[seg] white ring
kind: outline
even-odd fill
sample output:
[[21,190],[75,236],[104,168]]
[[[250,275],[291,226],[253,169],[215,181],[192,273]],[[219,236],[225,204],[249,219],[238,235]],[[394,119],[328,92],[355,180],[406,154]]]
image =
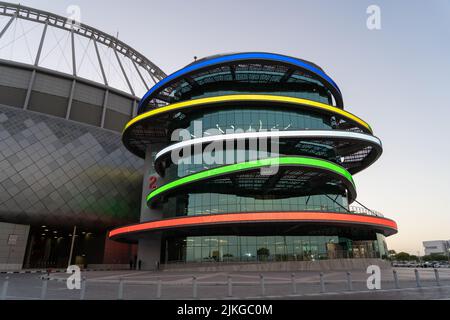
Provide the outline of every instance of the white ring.
[[382,146],[381,140],[376,137],[371,135],[360,133],[346,131],[328,130],[299,130],[297,131],[274,131],[252,132],[228,134],[224,134],[186,140],[176,143],[165,148],[158,152],[155,158],[155,161],[162,156],[167,153],[197,144],[212,143],[211,142],[243,139],[266,138],[292,138],[296,137],[303,138],[343,138],[366,141]]

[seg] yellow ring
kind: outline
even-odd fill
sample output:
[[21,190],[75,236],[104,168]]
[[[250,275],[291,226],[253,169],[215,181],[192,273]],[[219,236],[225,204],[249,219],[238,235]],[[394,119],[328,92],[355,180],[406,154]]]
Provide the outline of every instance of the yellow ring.
[[371,133],[373,133],[369,124],[352,114],[339,108],[315,101],[304,99],[291,97],[270,95],[225,95],[223,96],[219,96],[190,100],[172,104],[167,106],[155,109],[139,115],[128,122],[125,127],[124,132],[131,126],[144,119],[163,113],[176,110],[200,105],[234,101],[254,101],[277,102],[299,104],[328,111],[333,113],[338,114],[359,124],[366,128]]

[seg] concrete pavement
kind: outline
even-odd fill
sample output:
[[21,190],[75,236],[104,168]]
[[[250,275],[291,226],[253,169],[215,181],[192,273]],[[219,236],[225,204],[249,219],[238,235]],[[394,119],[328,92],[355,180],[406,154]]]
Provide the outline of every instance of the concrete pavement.
[[[419,269],[421,288],[416,288],[414,269],[404,268],[396,268],[401,290],[395,288],[392,270],[386,269],[381,271],[381,290],[374,292],[367,289],[366,280],[369,275],[362,271],[352,271],[352,292],[349,291],[346,273],[341,271],[325,272],[323,277],[326,294],[321,292],[319,272],[299,272],[294,274],[295,284],[295,292],[291,272],[268,272],[262,273],[264,278],[264,288],[262,288],[260,273],[254,272],[217,272],[211,273],[201,272],[162,272],[140,271],[93,271],[81,273],[85,280],[84,299],[115,300],[120,296],[124,299],[136,299],[141,300],[156,299],[159,290],[163,299],[190,299],[194,298],[193,276],[197,279],[197,299],[446,299],[450,298],[450,269],[439,269],[441,287],[437,286],[433,269]],[[7,299],[41,299],[43,284],[42,276],[37,274],[14,274],[9,276]],[[68,300],[79,299],[82,294],[81,290],[68,290],[66,284],[68,274],[56,273],[50,275],[44,299]],[[228,282],[230,276],[232,283],[232,297],[228,297],[229,293]],[[5,277],[0,277],[0,295],[2,290]],[[122,294],[119,284],[120,279],[123,283]],[[163,285],[158,290],[158,281]]]

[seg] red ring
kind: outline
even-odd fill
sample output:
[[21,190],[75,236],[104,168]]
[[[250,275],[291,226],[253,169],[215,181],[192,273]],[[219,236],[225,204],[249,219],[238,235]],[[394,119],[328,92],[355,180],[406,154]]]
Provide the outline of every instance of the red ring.
[[196,226],[233,223],[258,222],[333,222],[344,223],[365,224],[374,225],[393,230],[397,233],[397,224],[392,220],[386,218],[354,214],[315,212],[261,212],[259,213],[240,213],[209,215],[188,216],[184,217],[152,221],[129,226],[121,227],[113,230],[108,233],[110,238],[124,235],[136,232],[153,231],[163,229],[167,229],[191,226]]

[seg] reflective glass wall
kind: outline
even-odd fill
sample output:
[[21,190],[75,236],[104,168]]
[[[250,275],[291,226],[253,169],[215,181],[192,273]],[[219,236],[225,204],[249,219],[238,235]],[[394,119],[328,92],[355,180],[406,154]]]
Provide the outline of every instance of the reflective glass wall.
[[347,213],[348,206],[348,202],[346,197],[339,195],[316,195],[286,198],[282,199],[257,199],[250,197],[244,197],[228,194],[208,193],[179,194],[173,197],[168,198],[162,205],[165,219],[180,216],[230,213],[245,212],[272,212],[307,211],[338,212]]
[[173,85],[173,89],[169,95],[171,103],[175,102],[212,96],[228,95],[233,94],[263,94],[278,95],[302,98],[329,104],[334,103],[330,92],[321,82],[298,70],[289,74],[289,68],[280,65],[276,66],[246,65],[233,65],[233,71],[227,66],[223,66],[210,70],[191,75],[190,81],[182,79]]
[[[302,156],[318,158],[341,164],[341,159],[337,156],[334,148],[328,144],[305,141],[299,139],[284,140],[278,141],[267,139],[252,139],[248,141],[241,140],[240,142],[228,144],[221,141],[212,143],[202,152],[197,152],[190,147],[178,150],[168,156],[177,160],[165,169],[165,177],[171,180],[179,178],[202,171],[225,165],[251,161],[273,157],[292,156]],[[242,149],[236,148],[239,144]]]
[[205,131],[213,129],[217,130],[221,133],[233,133],[228,130],[237,131],[235,130],[240,129],[246,132],[268,131],[317,130],[328,130],[332,129],[332,117],[311,111],[286,109],[282,107],[277,108],[261,107],[257,109],[249,107],[244,107],[234,108],[228,107],[210,112],[199,112],[195,114],[190,114],[189,118],[180,117],[173,120],[170,132],[179,128],[185,128],[193,135],[192,138],[198,138],[199,126],[199,121],[201,125],[200,133],[206,136],[211,133],[204,133]]
[[163,258],[166,263],[185,262],[192,263],[215,262],[240,262],[273,261],[311,261],[327,259],[358,258],[382,258],[384,254],[384,237],[376,234],[377,240],[355,241],[337,236],[210,236],[173,238],[167,239],[163,242],[167,247],[167,256]]

